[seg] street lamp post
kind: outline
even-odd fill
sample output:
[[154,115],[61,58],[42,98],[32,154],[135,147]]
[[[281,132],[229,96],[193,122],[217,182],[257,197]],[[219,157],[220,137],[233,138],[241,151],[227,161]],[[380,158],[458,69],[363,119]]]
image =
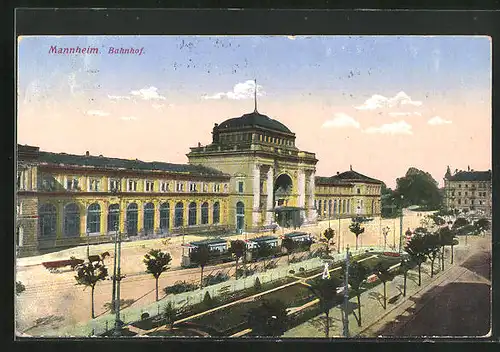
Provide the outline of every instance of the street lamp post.
[[344,294],[344,322],[343,331],[344,337],[348,338],[349,336],[349,331],[348,310],[349,297],[348,288],[349,266],[349,245],[346,246],[345,268],[345,273]]
[[399,249],[399,253],[403,252],[402,251],[403,230],[403,201],[404,197],[405,196],[401,195],[400,213],[400,234]]
[[339,214],[338,222],[339,220],[338,229],[338,247],[337,252],[340,253],[340,249],[341,233],[341,219]]
[[90,229],[88,228],[86,228],[87,245],[87,257],[88,259],[90,255],[89,244],[89,235]]
[[114,336],[120,336],[121,325],[120,316],[120,290],[121,272],[120,267],[121,245],[120,230],[116,230],[116,240],[118,248],[117,256],[117,264],[116,275],[117,273],[116,282],[116,294],[115,305],[116,303],[115,312],[115,325]]

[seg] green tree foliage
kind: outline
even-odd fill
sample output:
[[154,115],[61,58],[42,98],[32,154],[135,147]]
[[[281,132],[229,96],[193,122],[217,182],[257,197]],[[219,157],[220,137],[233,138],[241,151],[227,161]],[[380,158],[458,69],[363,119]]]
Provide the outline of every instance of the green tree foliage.
[[456,232],[452,230],[447,226],[439,229],[438,233],[442,247],[442,268],[444,271],[444,247],[448,245],[451,247],[451,264],[453,264],[453,258],[454,254],[453,247],[456,243],[458,243],[455,238],[456,237],[455,233]]
[[284,239],[283,237],[282,244],[281,242],[282,247],[286,249],[287,255],[288,264],[290,264],[290,254],[292,254],[295,250],[297,247],[297,245],[293,239],[286,237]]
[[429,259],[431,262],[431,278],[433,277],[434,273],[434,263],[440,252],[441,246],[439,236],[436,232],[436,234],[429,234],[425,236],[424,237],[424,242],[426,250],[426,254]]
[[238,277],[238,267],[239,259],[245,255],[246,253],[246,244],[244,241],[240,240],[235,240],[230,242],[230,247],[229,251],[236,257],[235,272],[235,276],[237,280]]
[[353,220],[349,226],[349,230],[356,236],[356,249],[358,249],[358,238],[360,234],[364,233],[365,229],[364,227],[361,227],[361,222]]
[[418,274],[419,278],[418,285],[421,286],[421,267],[423,263],[427,260],[427,251],[426,244],[424,238],[428,233],[426,229],[422,228],[418,228],[414,230],[414,234],[410,240],[405,246],[405,250],[410,256],[411,260],[417,264],[418,268]]
[[200,284],[200,288],[204,287],[203,286],[203,273],[205,266],[209,263],[210,257],[210,251],[208,245],[204,244],[203,244],[193,249],[191,252],[190,256],[192,261],[196,263],[200,266],[201,270]]
[[411,256],[410,258],[404,257],[402,257],[400,263],[400,270],[403,274],[404,278],[403,291],[403,297],[406,297],[407,278],[407,274],[408,272],[411,268],[413,264],[411,260]]
[[333,229],[329,228],[327,228],[322,234],[320,241],[321,242],[325,245],[325,252],[328,256],[331,252],[329,246],[332,245],[334,246],[335,244],[334,240],[335,232]]
[[274,248],[268,243],[264,241],[262,241],[257,243],[256,248],[257,258],[262,259],[264,263],[264,267],[266,267],[266,259],[272,256],[275,252]]
[[384,301],[383,299],[384,304],[383,306],[386,310],[387,306],[386,283],[394,278],[394,273],[390,271],[389,270],[390,264],[389,264],[385,262],[380,262],[374,267],[373,272],[383,284],[384,295]]
[[108,275],[108,271],[106,267],[102,264],[97,262],[89,262],[78,265],[75,269],[77,274],[74,279],[77,281],[77,285],[82,285],[91,288],[91,313],[92,319],[95,318],[94,299],[94,293],[95,287],[98,282],[106,279]]
[[[438,182],[428,173],[413,167],[410,167],[406,173],[405,176],[397,179],[397,186],[395,192],[395,200],[399,202],[403,206],[418,205],[430,210],[436,210],[440,208],[442,201],[441,194],[438,187]],[[400,195],[404,196],[402,201]]]
[[167,302],[169,303],[164,307],[163,312],[163,317],[165,320],[166,326],[170,328],[171,329],[172,328],[174,323],[177,316],[177,311],[174,307],[171,302]]
[[261,288],[262,290],[262,285],[260,281],[259,277],[256,277],[254,284],[254,289],[256,292],[260,292]]
[[143,261],[146,266],[146,272],[152,274],[155,279],[156,295],[156,301],[158,301],[158,281],[161,274],[169,269],[169,265],[172,259],[170,254],[162,251],[159,249],[151,249],[144,257]]
[[485,218],[481,218],[474,223],[474,225],[478,231],[479,232],[481,232],[489,230],[491,228],[491,224],[489,220]]
[[268,300],[264,299],[260,305],[254,308],[250,309],[246,316],[248,322],[248,326],[252,329],[252,334],[259,336],[269,336],[280,337],[287,329],[289,320],[287,315],[286,306],[281,300]]
[[331,325],[330,318],[329,314],[331,309],[342,302],[343,298],[342,294],[337,292],[337,288],[341,287],[343,283],[340,279],[332,275],[329,279],[316,279],[308,286],[310,290],[319,301],[319,305],[320,309],[325,315],[325,335],[328,339],[329,335],[329,330]]
[[[350,286],[351,291],[356,295],[358,304],[358,315],[359,317],[357,321],[360,328],[362,323],[361,312],[361,308],[360,297],[362,292],[363,286],[366,280],[369,275],[369,271],[367,267],[366,267],[361,263],[355,261],[350,264],[349,269],[348,282]],[[342,271],[342,279],[344,281],[345,265],[344,263]]]
[[25,291],[25,287],[23,283],[19,281],[18,282],[17,280],[15,289],[16,295],[20,295],[21,293]]
[[456,229],[460,228],[469,224],[469,221],[466,219],[462,217],[456,219],[452,226],[452,229]]
[[203,301],[204,306],[208,309],[212,307],[214,303],[214,301],[210,295],[208,291],[207,291],[204,296]]

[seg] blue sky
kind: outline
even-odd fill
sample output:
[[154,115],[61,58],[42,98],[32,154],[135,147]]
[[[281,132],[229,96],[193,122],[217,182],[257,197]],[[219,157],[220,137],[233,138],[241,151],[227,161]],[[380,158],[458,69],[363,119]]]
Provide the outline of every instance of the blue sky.
[[[186,163],[185,153],[198,141],[209,143],[212,124],[253,110],[252,95],[232,95],[238,88],[249,89],[248,81],[256,78],[260,90],[259,111],[283,122],[296,133],[299,147],[317,153],[319,174],[327,175],[348,168],[352,161],[349,155],[353,148],[369,148],[372,154],[356,159],[360,170],[391,183],[411,166],[425,167],[428,160],[422,156],[436,149],[446,149],[448,153],[462,155],[463,141],[468,141],[468,148],[481,157],[476,168],[486,168],[490,165],[491,119],[491,42],[489,37],[431,36],[231,36],[136,36],[52,37],[23,37],[18,46],[19,120],[18,138],[23,143],[40,145],[42,149],[82,153],[90,137],[112,123],[117,132],[92,138],[92,144],[99,154]],[[448,164],[464,169],[475,161],[442,155],[427,166],[438,180]],[[53,44],[59,47],[99,47],[100,55],[53,55],[48,51]],[[408,158],[382,172],[373,162],[386,164],[385,158],[398,158],[394,149],[402,143],[407,144],[407,150],[398,150]],[[154,140],[155,147],[142,150],[128,146],[123,138],[145,128],[144,136],[132,137],[142,143]],[[143,55],[108,55],[109,47],[144,48]],[[33,126],[50,126],[50,132],[34,134]],[[173,147],[168,143],[180,133],[187,137]],[[67,127],[72,124],[80,126],[70,137]],[[378,152],[372,146],[381,144],[389,147]],[[89,118],[89,112],[97,112],[100,120]],[[110,96],[127,97],[128,100],[112,100]],[[333,140],[339,145],[328,149]],[[224,97],[220,99],[204,99],[204,97]],[[144,126],[158,126],[150,131]],[[395,107],[398,100],[406,103]],[[469,116],[475,116],[473,125]],[[406,111],[409,106],[416,111]]]

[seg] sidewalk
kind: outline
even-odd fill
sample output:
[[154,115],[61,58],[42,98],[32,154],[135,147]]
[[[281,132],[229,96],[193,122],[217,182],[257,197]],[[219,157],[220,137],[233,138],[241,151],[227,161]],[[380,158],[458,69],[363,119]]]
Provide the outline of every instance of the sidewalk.
[[[468,246],[461,244],[455,247],[454,265],[450,264],[449,254],[445,258],[445,270],[441,272],[441,266],[436,259],[434,266],[434,277],[430,279],[430,260],[422,265],[422,285],[418,287],[418,269],[413,269],[408,272],[407,281],[406,297],[402,296],[404,276],[399,275],[386,285],[387,293],[387,310],[383,309],[383,283],[361,294],[361,305],[362,327],[358,327],[356,318],[357,314],[357,298],[353,297],[349,302],[349,329],[350,337],[373,337],[379,328],[400,314],[390,314],[394,311],[400,311],[399,306],[404,310],[427,291],[439,284],[452,275],[460,274],[459,266],[465,259],[471,255],[476,244],[485,238],[477,237],[469,240]],[[320,327],[314,323],[323,318],[324,313],[287,331],[283,336],[297,338],[308,337],[325,338],[324,328]],[[330,316],[333,320],[333,324],[330,328],[330,337],[343,337],[342,311],[343,305],[330,309]]]

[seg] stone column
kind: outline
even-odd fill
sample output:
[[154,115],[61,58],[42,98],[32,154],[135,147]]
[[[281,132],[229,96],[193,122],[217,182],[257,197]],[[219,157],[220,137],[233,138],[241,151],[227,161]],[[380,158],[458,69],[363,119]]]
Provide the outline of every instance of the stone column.
[[253,171],[253,204],[252,223],[252,227],[256,227],[260,224],[261,220],[260,199],[260,165],[255,163]]
[[[306,189],[305,188],[305,171],[301,169],[299,170],[298,171],[298,207],[305,208]],[[305,210],[300,210],[300,215],[301,219],[306,219],[306,215]]]
[[272,211],[274,207],[273,201],[274,183],[274,171],[273,166],[270,166],[268,171],[267,174],[267,197],[266,218],[266,224],[269,224],[268,225],[272,223],[273,215],[273,211]]
[[315,196],[315,172],[313,171],[312,170],[309,176],[309,188],[308,192],[309,194],[308,215],[308,221],[311,223],[315,223],[317,218],[317,213],[315,209],[314,210]]

